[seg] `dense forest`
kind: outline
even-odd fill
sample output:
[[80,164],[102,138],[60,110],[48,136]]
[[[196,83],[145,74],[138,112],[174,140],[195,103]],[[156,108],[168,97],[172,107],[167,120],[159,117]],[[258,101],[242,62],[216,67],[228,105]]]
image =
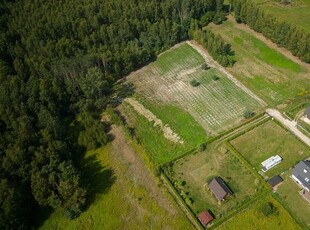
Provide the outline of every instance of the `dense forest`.
[[198,20],[203,24],[210,21],[218,23],[223,19],[222,0],[100,0],[83,1],[69,0],[35,0],[13,1],[5,0],[0,2],[0,229],[31,229],[35,211],[40,207],[62,208],[69,219],[80,215],[90,196],[87,181],[79,165],[79,161],[86,149],[94,149],[110,141],[106,132],[106,125],[100,122],[99,113],[107,105],[115,82],[121,77],[155,59],[157,54],[188,37],[188,32],[192,20]]
[[261,33],[268,38],[277,44],[290,50],[292,54],[298,57],[305,62],[310,63],[310,34],[299,28],[284,21],[279,21],[274,17],[265,13],[258,5],[251,1],[247,0],[233,0],[233,7],[236,21],[239,23],[245,23],[249,25],[254,30]]

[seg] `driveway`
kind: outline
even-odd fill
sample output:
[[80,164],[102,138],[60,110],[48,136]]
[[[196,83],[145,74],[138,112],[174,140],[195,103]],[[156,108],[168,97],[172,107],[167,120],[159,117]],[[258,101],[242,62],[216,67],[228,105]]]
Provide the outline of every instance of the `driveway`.
[[300,131],[298,130],[297,126],[297,122],[293,120],[291,121],[283,117],[281,113],[278,110],[274,109],[267,109],[266,111],[269,115],[273,117],[277,120],[283,125],[287,128],[293,133],[301,140],[307,145],[310,147],[310,138],[305,135]]

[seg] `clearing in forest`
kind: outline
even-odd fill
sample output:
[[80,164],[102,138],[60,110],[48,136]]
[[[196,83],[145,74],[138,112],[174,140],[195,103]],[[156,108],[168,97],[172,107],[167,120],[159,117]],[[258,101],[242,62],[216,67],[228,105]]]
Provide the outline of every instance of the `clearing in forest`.
[[[175,106],[180,108],[190,114],[207,132],[209,136],[218,134],[220,132],[232,127],[242,120],[243,115],[246,110],[256,111],[262,107],[263,102],[256,98],[246,90],[239,85],[232,81],[230,77],[217,66],[214,65],[214,61],[210,59],[208,65],[211,69],[205,70],[201,67],[206,61],[203,56],[188,44],[184,43],[176,46],[160,55],[156,61],[138,71],[133,73],[127,78],[127,82],[134,84],[138,99],[143,103],[146,108],[159,106]],[[155,115],[163,121],[167,117],[175,116],[167,110]],[[194,79],[199,85],[195,87],[190,84]]]

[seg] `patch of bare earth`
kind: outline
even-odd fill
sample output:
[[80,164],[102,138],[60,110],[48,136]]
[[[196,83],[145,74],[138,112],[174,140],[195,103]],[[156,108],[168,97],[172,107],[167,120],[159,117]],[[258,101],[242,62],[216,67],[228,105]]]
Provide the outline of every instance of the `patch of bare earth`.
[[[112,125],[110,133],[115,137],[112,143],[112,146],[114,150],[113,161],[118,162],[122,162],[130,165],[128,172],[120,172],[123,176],[127,175],[137,184],[143,187],[149,191],[150,197],[157,201],[158,204],[166,210],[172,215],[176,215],[179,213],[175,208],[174,204],[168,199],[164,193],[163,188],[159,187],[156,179],[151,173],[147,167],[145,166],[143,161],[139,155],[135,152],[127,141],[125,137],[121,128],[117,126]],[[148,210],[139,209],[140,212],[144,212]]]

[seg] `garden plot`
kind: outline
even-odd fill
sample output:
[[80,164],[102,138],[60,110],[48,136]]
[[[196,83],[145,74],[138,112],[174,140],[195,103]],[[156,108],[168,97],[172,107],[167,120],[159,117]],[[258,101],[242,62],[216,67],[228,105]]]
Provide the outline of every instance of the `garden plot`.
[[[262,107],[261,102],[228,78],[226,74],[215,67],[208,70],[202,70],[201,65],[206,62],[203,57],[193,48],[189,45],[184,43],[160,55],[155,62],[132,74],[128,77],[127,81],[135,85],[137,94],[141,97],[154,103],[177,106],[188,112],[209,134],[214,135],[234,125],[242,119],[243,113],[247,110],[256,111]],[[190,83],[193,80],[199,81],[200,85],[194,88]],[[218,79],[214,80],[215,75]]]

